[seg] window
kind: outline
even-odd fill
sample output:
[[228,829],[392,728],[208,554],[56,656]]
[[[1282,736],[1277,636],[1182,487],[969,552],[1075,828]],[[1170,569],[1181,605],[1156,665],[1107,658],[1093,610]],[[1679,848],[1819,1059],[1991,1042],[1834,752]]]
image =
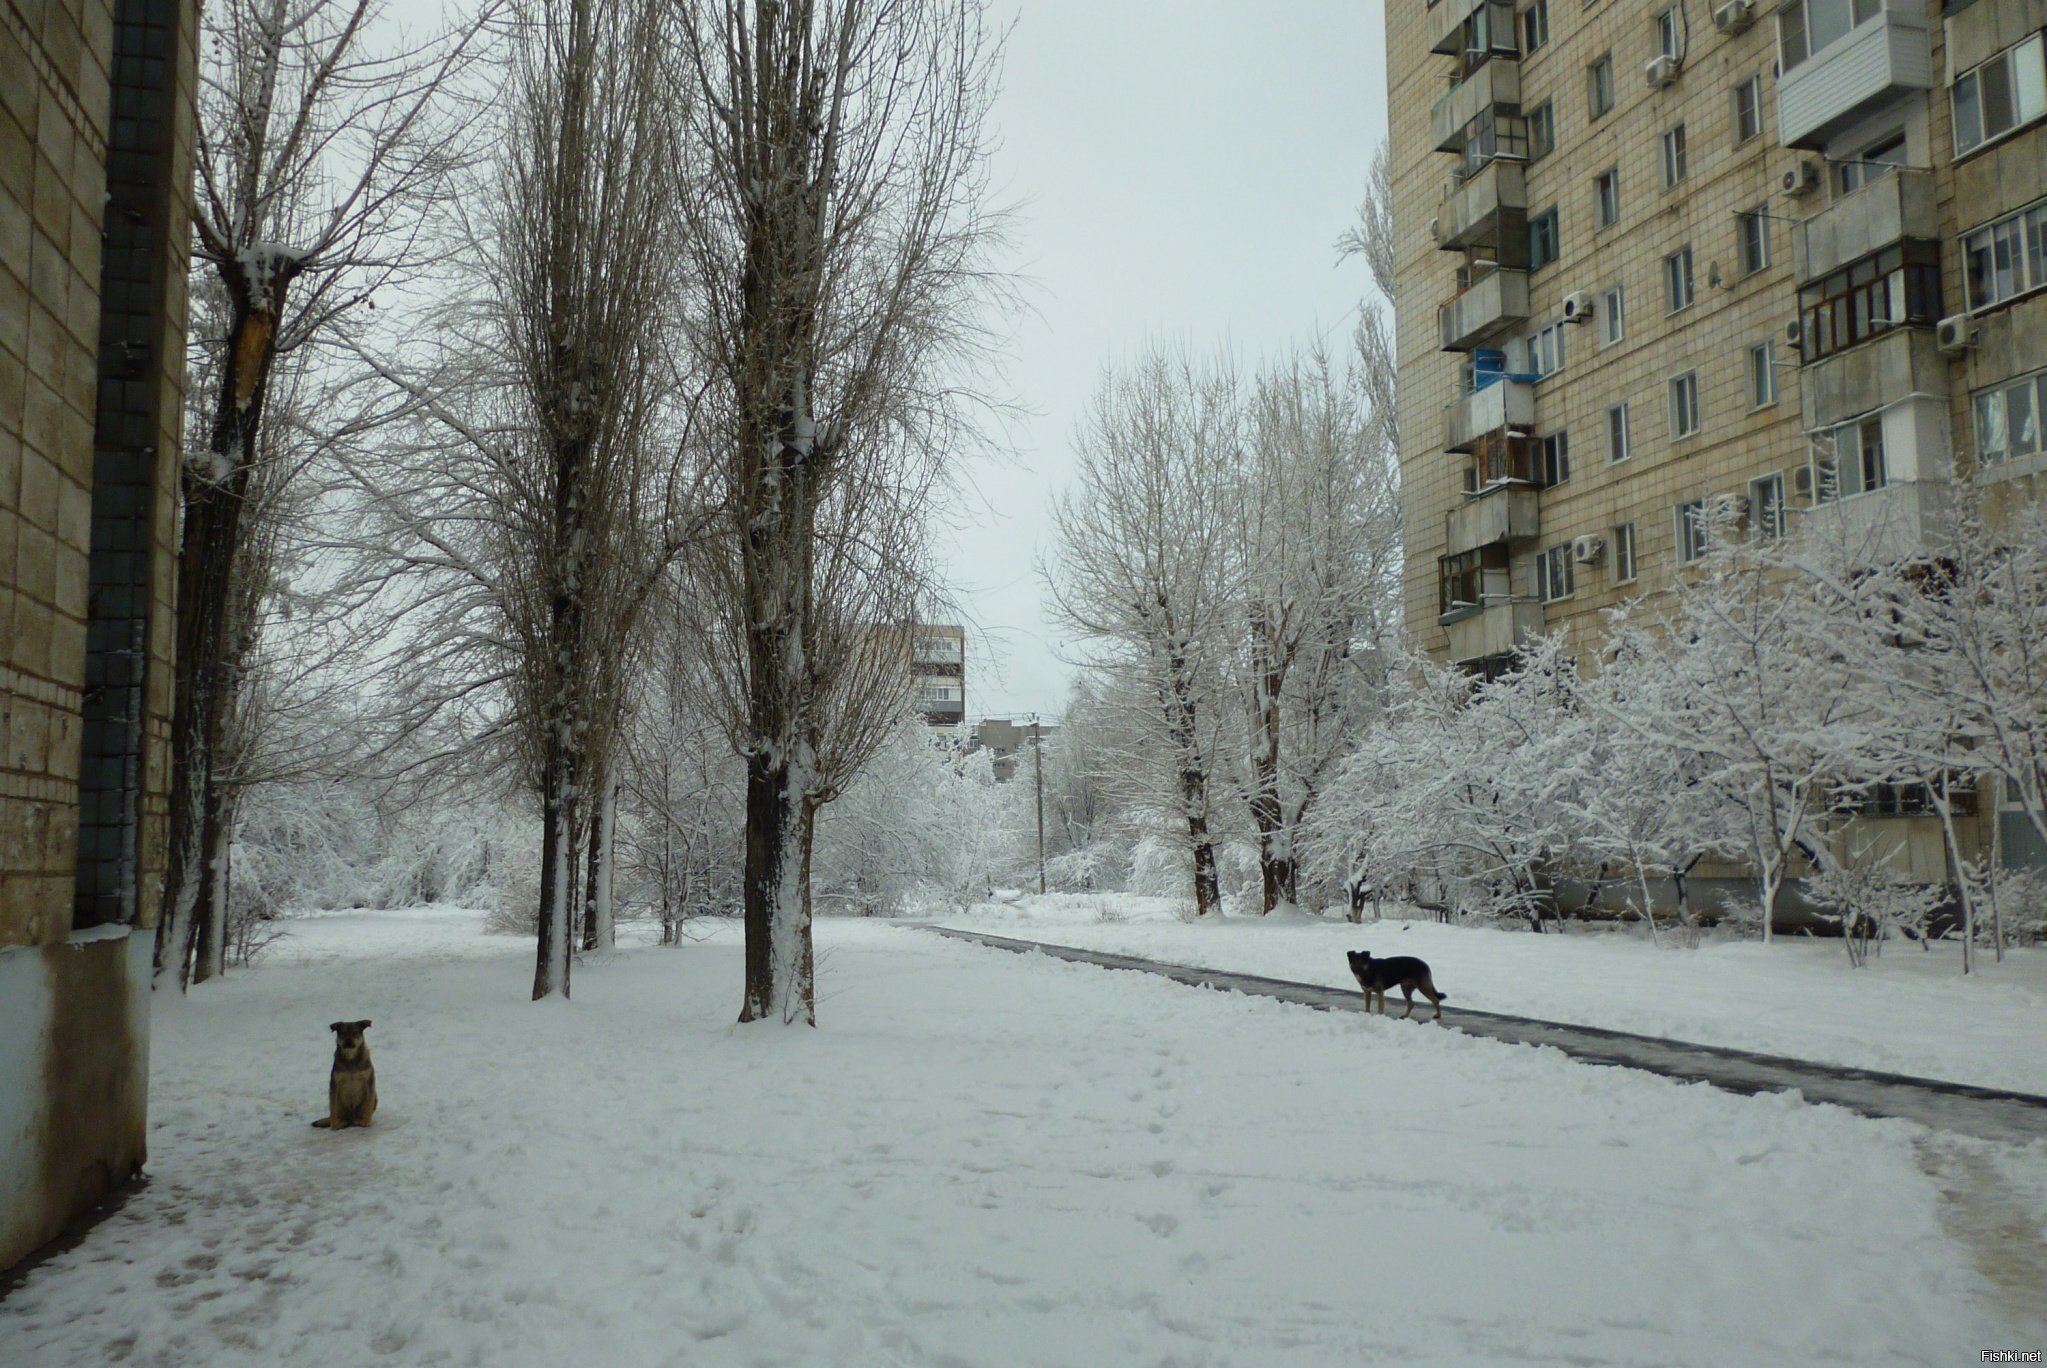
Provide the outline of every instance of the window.
[[1459,555],[1439,558],[1439,604],[1442,616],[1463,615],[1482,607],[1488,595],[1504,595],[1507,591],[1509,565],[1505,544],[1496,543]]
[[1535,446],[1536,482],[1539,487],[1548,488],[1567,482],[1570,476],[1567,432],[1561,431],[1538,438]]
[[1548,548],[1539,554],[1536,564],[1538,598],[1545,604],[1569,596],[1573,593],[1573,564],[1570,544],[1566,542]]
[[2047,372],[2039,372],[1978,392],[1973,399],[1978,464],[1988,465],[2029,457],[2047,450],[2042,431],[2043,415],[2047,415]]
[[918,688],[918,701],[924,705],[961,702],[961,690],[959,686],[949,685],[922,684]]
[[1530,161],[1539,160],[1555,149],[1555,125],[1552,101],[1546,100],[1527,114],[1528,146],[1528,157]]
[[1738,146],[1762,134],[1764,118],[1761,74],[1757,73],[1735,87],[1733,94],[1733,140]]
[[1528,225],[1529,243],[1529,271],[1535,271],[1557,260],[1560,251],[1558,210],[1553,207],[1531,218]]
[[1671,434],[1673,441],[1695,434],[1700,427],[1699,392],[1697,372],[1693,369],[1673,378],[1668,382]]
[[1631,454],[1628,405],[1624,402],[1607,409],[1607,459],[1610,464],[1627,460]]
[[1619,218],[1618,193],[1618,168],[1610,168],[1594,177],[1595,226],[1600,229],[1613,225]]
[[1532,54],[1547,44],[1549,37],[1549,23],[1547,7],[1547,0],[1535,0],[1522,15],[1522,50],[1524,55]]
[[[1880,782],[1834,793],[1828,806],[1828,813],[1841,816],[1898,817],[1935,815],[1939,812],[1934,786],[1924,782]],[[1954,816],[1974,815],[1977,810],[1977,795],[1974,781],[1961,775],[1951,775],[1940,781]]]
[[1748,368],[1751,390],[1752,406],[1758,408],[1774,404],[1778,398],[1774,341],[1770,340],[1751,347],[1748,352]]
[[1861,152],[1858,156],[1840,162],[1836,168],[1838,188],[1842,194],[1850,193],[1889,174],[1906,162],[1906,146],[1904,134],[1897,131]]
[[1635,523],[1629,522],[1612,528],[1612,570],[1615,583],[1628,583],[1637,578],[1637,567],[1635,543]]
[[1612,56],[1610,52],[1603,55],[1588,68],[1588,94],[1590,118],[1597,119],[1612,109],[1614,104],[1614,77]]
[[1498,114],[1489,107],[1476,115],[1462,130],[1463,146],[1459,172],[1467,179],[1495,159],[1526,161],[1529,156],[1527,120],[1519,116]]
[[1687,176],[1686,132],[1684,124],[1680,123],[1662,135],[1663,168],[1666,187],[1674,187]]
[[1953,120],[1956,154],[1961,156],[1998,139],[2025,124],[2047,116],[2047,48],[2043,48],[2043,35],[2038,33],[1956,79],[1953,86]]
[[[1838,352],[1899,325],[1931,326],[1940,318],[1939,245],[1931,240],[1909,239],[1853,263],[1800,288],[1800,349],[1803,360],[1809,362]],[[1965,241],[1965,262],[1969,259]]]
[[1676,61],[1682,59],[1682,36],[1677,8],[1673,7],[1658,14],[1655,18],[1657,50],[1658,54]]
[[1566,359],[1565,347],[1566,335],[1565,325],[1557,321],[1528,336],[1524,344],[1526,363],[1522,371],[1541,379],[1562,369]]
[[1625,326],[1624,287],[1616,285],[1604,291],[1601,297],[1599,312],[1599,322],[1602,346],[1608,346],[1623,340]]
[[1707,522],[1703,500],[1692,500],[1675,506],[1674,515],[1675,538],[1679,564],[1690,564],[1704,555],[1707,548]]
[[1781,539],[1785,532],[1784,478],[1780,471],[1750,481],[1749,499],[1751,540],[1768,541]]
[[1770,238],[1767,205],[1758,205],[1754,209],[1736,212],[1739,262],[1742,274],[1747,277],[1765,269],[1770,265]]
[[1693,299],[1693,263],[1692,248],[1688,245],[1664,260],[1664,272],[1666,288],[1667,312],[1674,313],[1691,306]]
[[1778,9],[1782,70],[1787,73],[1848,34],[1854,28],[1878,16],[1882,10],[1882,0],[1789,0]]
[[1888,483],[1882,421],[1879,415],[1836,427],[1830,434],[1831,455],[1816,455],[1814,459],[1813,496],[1816,503],[1884,488]]
[[1976,311],[2047,285],[2047,200],[1963,235],[1963,265],[1969,310]]
[[1466,483],[1467,493],[1509,482],[1531,484],[1536,482],[1531,444],[1527,437],[1497,432],[1483,436],[1473,452]]

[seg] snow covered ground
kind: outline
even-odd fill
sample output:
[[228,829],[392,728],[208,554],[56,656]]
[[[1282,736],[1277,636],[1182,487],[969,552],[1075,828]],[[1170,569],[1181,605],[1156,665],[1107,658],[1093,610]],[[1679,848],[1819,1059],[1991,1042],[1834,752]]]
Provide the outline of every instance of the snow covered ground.
[[[1347,948],[1423,957],[1453,1005],[2047,1095],[2047,950],[2009,949],[2002,965],[1981,954],[1975,974],[1961,975],[1959,946],[1892,944],[1860,970],[1849,967],[1839,941],[1784,937],[1766,948],[1758,941],[1729,940],[1689,949],[1651,944],[1642,934],[1579,924],[1556,936],[1390,918],[1358,926],[1302,914],[1189,923],[1164,898],[1056,895],[989,904],[932,920],[965,929],[1310,983],[1355,987],[1342,954]],[[1405,1010],[1396,991],[1389,1012]]]
[[[75,1248],[44,1263],[0,1307],[0,1364],[357,1362],[500,1364],[1579,1364],[1966,1363],[1984,1348],[2041,1348],[2037,1267],[2047,1148],[1997,1148],[1777,1097],[1743,1098],[1412,1023],[1324,1013],[962,944],[884,922],[822,922],[822,1028],[733,1027],[741,975],[736,927],[675,950],[641,946],[578,966],[572,1005],[530,1004],[531,947],[481,935],[478,913],[336,913],[301,924],[269,961],[158,1010],[153,1055],[152,1182]],[[323,1110],[330,1019],[368,1016],[383,1105],[374,1129],[329,1134],[306,1125]],[[1398,941],[1436,954],[1456,1001],[1503,1006],[1485,978],[1416,930]]]

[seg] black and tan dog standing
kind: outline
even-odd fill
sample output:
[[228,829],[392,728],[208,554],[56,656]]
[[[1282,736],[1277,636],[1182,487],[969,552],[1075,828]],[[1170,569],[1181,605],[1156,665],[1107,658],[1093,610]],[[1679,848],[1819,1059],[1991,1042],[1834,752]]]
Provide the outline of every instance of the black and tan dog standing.
[[1374,958],[1370,952],[1348,951],[1347,956],[1350,968],[1364,992],[1367,1012],[1371,1012],[1375,994],[1380,1015],[1385,1015],[1386,988],[1398,986],[1403,992],[1408,1007],[1403,1018],[1411,1017],[1414,991],[1418,989],[1435,1007],[1434,1019],[1441,1018],[1440,1003],[1449,996],[1435,989],[1429,967],[1423,960],[1413,957]]
[[335,1129],[371,1125],[378,1103],[374,1071],[363,1033],[373,1024],[367,1020],[332,1022],[329,1029],[336,1034],[336,1045],[330,1081],[329,1115],[311,1123],[314,1127]]

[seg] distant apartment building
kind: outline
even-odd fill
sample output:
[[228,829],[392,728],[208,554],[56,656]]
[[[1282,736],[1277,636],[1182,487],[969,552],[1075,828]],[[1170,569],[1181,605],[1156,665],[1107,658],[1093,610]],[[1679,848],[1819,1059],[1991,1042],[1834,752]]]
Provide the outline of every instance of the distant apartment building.
[[963,626],[919,624],[913,628],[910,667],[912,704],[928,726],[958,728],[965,724],[964,654],[966,634]]
[[150,971],[165,863],[174,543],[183,394],[198,5],[191,0],[55,0],[9,7],[0,31],[0,1270],[51,1239],[136,1174],[145,1159]]
[[986,718],[974,724],[972,735],[972,749],[990,751],[994,779],[1005,783],[1015,776],[1019,764],[1033,753],[1034,745],[1057,731],[1056,724],[1000,718]]
[[1907,543],[1947,496],[1952,472],[1978,468],[2027,498],[2047,462],[2041,427],[2047,392],[2047,0],[1653,0],[1391,0],[1386,10],[1395,209],[1407,636],[1417,647],[1479,673],[1499,670],[1531,635],[1561,630],[1594,644],[1607,608],[1658,591],[1703,550],[1710,515],[1728,515],[1748,537],[1779,537],[1804,519],[1896,527]]

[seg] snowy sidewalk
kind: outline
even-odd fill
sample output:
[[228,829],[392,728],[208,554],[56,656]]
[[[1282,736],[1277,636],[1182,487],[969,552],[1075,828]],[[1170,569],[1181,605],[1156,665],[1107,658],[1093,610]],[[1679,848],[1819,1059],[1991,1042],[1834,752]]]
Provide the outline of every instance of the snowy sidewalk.
[[[1958,1363],[1986,1348],[2040,1344],[2036,1296],[2003,1282],[2006,1252],[1952,1216],[1960,1204],[2047,1190],[2039,1156],[1772,1097],[1741,1097],[1403,1023],[1314,1011],[1041,959],[1007,956],[874,922],[821,922],[822,1028],[734,1027],[741,957],[734,926],[680,949],[637,948],[579,966],[572,1005],[526,1003],[531,948],[478,935],[475,915],[341,914],[302,924],[276,958],[156,1013],[151,1183],[75,1248],[40,1267],[0,1307],[0,1363],[33,1365],[354,1362],[502,1365],[1015,1364],[1340,1365],[1391,1357],[1408,1363]],[[369,1016],[383,1106],[375,1129],[329,1134],[306,1125],[322,1106],[330,1019]]]

